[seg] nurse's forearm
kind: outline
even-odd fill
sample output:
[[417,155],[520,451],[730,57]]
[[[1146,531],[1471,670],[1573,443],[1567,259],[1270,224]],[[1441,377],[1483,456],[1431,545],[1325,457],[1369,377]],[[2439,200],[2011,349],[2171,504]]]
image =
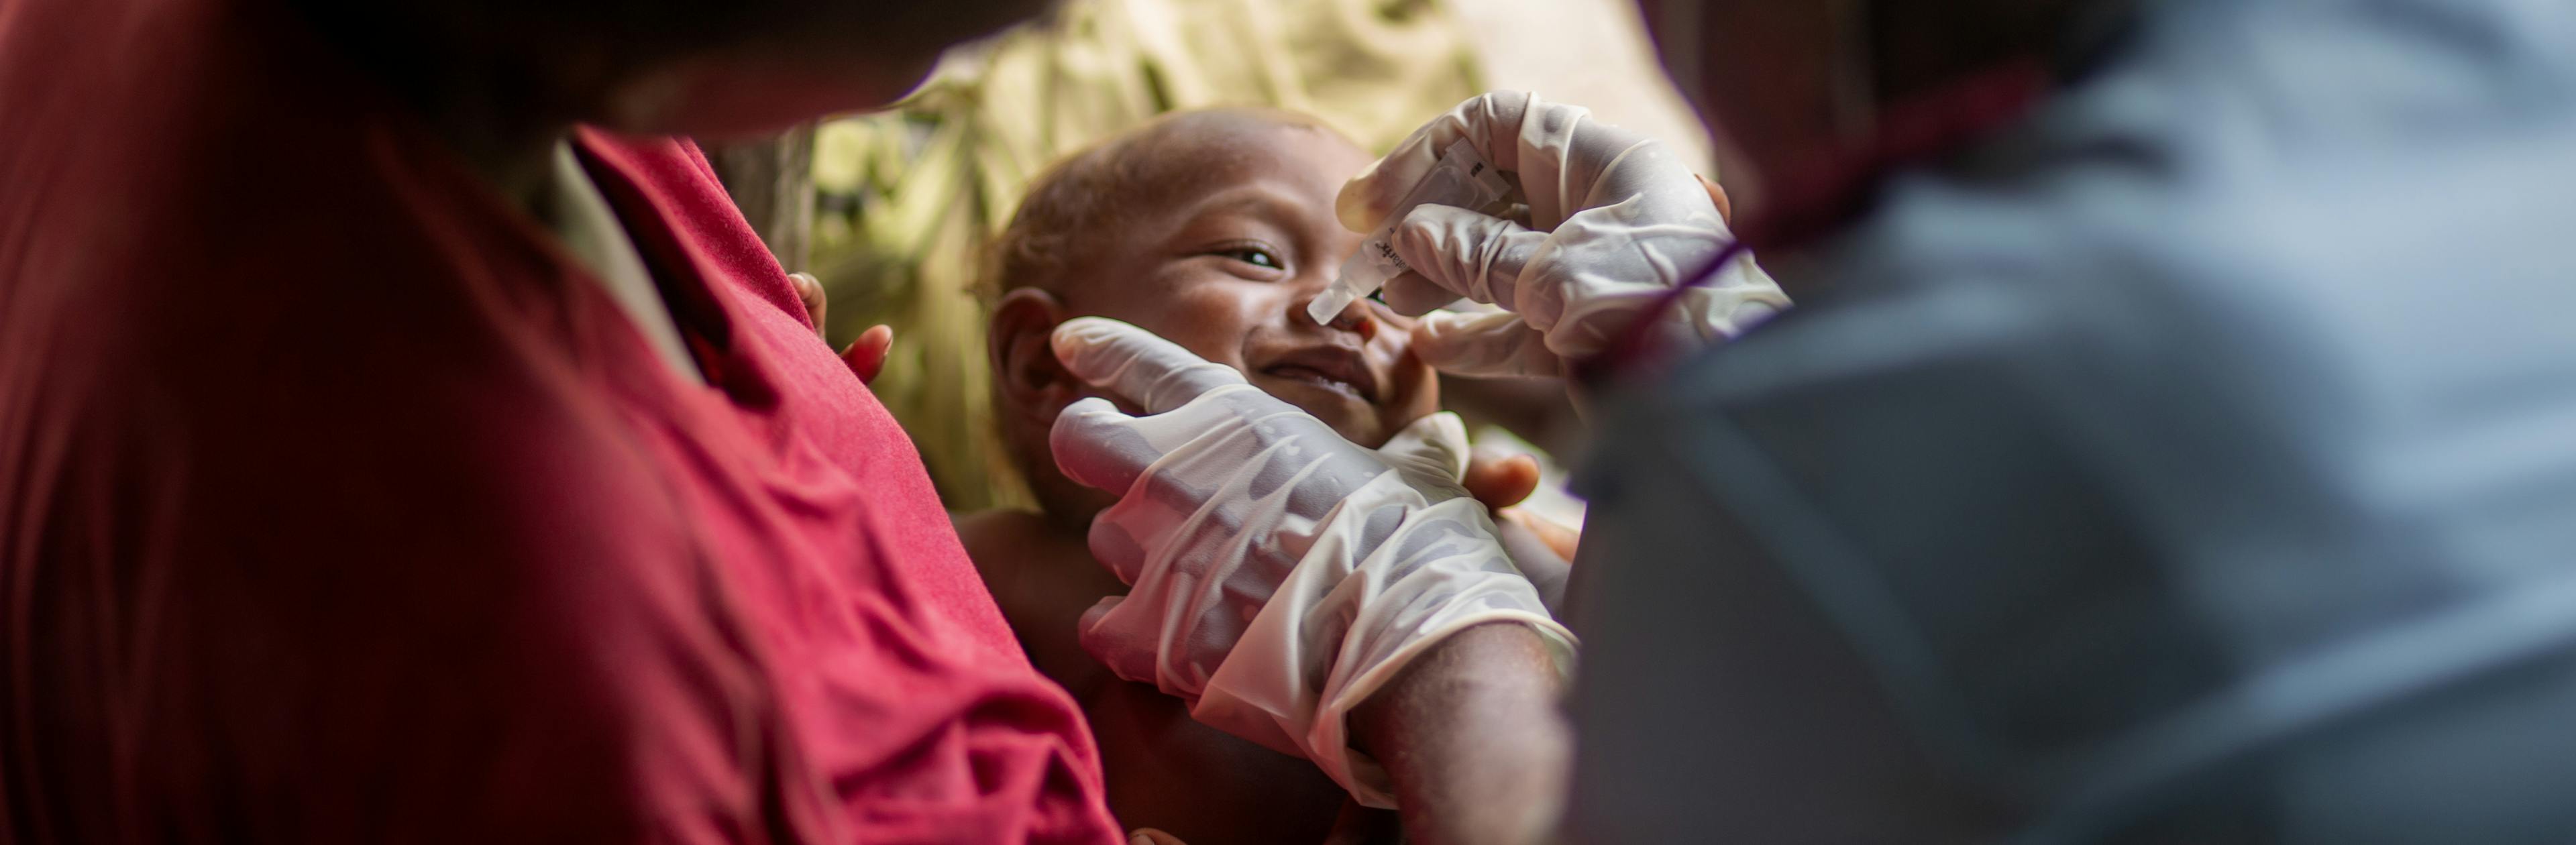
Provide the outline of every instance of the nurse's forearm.
[[1352,712],[1351,724],[1358,745],[1385,765],[1394,783],[1409,841],[1439,845],[1514,845],[1542,841],[1552,833],[1562,807],[1570,754],[1570,739],[1558,705],[1563,689],[1548,645],[1527,626],[1497,622],[1459,632],[1406,667],[1391,683]]

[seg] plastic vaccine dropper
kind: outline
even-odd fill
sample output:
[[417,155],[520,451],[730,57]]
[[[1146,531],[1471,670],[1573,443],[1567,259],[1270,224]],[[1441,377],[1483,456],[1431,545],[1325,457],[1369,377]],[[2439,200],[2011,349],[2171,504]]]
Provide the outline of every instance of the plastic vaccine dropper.
[[1389,211],[1384,223],[1366,238],[1358,249],[1341,267],[1335,282],[1309,304],[1309,316],[1320,324],[1328,324],[1353,303],[1378,292],[1387,282],[1410,269],[1392,245],[1392,231],[1412,210],[1427,203],[1481,211],[1513,194],[1514,186],[1484,159],[1468,141],[1461,139],[1448,146],[1432,169]]

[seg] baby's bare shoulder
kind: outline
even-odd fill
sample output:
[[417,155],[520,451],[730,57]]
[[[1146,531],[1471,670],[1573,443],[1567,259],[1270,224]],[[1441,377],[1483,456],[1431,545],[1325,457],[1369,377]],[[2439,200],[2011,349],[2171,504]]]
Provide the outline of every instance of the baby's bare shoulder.
[[1081,650],[1076,635],[1082,614],[1105,596],[1123,594],[1127,587],[1092,559],[1083,533],[1032,511],[997,510],[952,516],[964,547],[1024,650],[1041,671],[1074,691],[1078,697],[1106,671]]
[[951,513],[952,523],[971,555],[978,554],[978,545],[991,546],[998,552],[1003,546],[1020,545],[1046,527],[1045,516],[1032,512],[1013,509],[994,509],[967,513]]
[[[1053,535],[1053,527],[1043,515],[1024,511],[1003,509],[952,515],[952,522],[976,569],[1015,627],[1019,627],[1013,605],[1040,598],[1044,593],[1031,580],[1043,576],[1046,570],[1063,567],[1066,551]],[[1087,555],[1087,550],[1077,546],[1073,551]]]

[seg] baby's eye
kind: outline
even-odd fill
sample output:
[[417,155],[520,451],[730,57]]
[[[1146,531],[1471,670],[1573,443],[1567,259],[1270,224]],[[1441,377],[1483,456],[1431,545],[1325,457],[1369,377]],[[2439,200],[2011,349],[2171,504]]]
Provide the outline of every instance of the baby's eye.
[[1284,269],[1284,262],[1269,250],[1254,246],[1235,246],[1216,250],[1214,254],[1257,267],[1268,269]]

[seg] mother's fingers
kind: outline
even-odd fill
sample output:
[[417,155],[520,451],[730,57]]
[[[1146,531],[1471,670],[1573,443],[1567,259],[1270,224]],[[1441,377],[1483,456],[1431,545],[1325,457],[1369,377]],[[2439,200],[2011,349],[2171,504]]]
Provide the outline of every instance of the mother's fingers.
[[864,384],[871,384],[881,372],[890,349],[893,335],[891,328],[884,325],[876,325],[867,330],[840,354],[841,359]]
[[825,290],[816,277],[810,274],[798,272],[789,274],[789,280],[808,314],[810,322],[819,335],[822,331],[828,302]]

